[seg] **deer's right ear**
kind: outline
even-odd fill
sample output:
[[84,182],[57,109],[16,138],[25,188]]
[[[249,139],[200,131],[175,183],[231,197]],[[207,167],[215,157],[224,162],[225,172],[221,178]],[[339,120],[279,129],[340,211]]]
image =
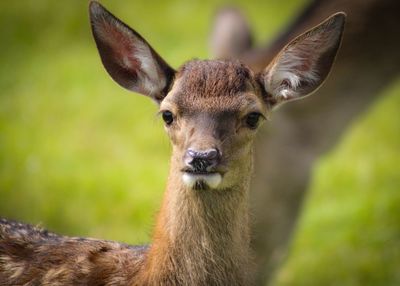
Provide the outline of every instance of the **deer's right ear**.
[[97,2],[91,1],[89,8],[92,31],[103,65],[112,78],[123,87],[129,90],[145,95],[149,96],[159,103],[165,97],[172,82],[175,72],[152,48],[140,35],[113,15]]

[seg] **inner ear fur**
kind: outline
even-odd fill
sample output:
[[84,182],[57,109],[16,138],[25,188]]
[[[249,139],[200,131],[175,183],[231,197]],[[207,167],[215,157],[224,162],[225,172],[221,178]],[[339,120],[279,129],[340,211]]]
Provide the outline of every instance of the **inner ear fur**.
[[259,74],[259,78],[267,94],[267,101],[271,106],[275,106],[281,103],[296,99],[302,98],[314,92],[324,81],[328,76],[341,43],[346,15],[342,11],[331,16],[320,24],[297,37],[284,47],[263,72]]
[[150,97],[159,103],[165,97],[172,83],[176,71],[170,67],[147,42],[141,35],[132,29],[112,14],[96,1],[91,1],[89,7],[90,19],[92,31],[103,65],[109,74],[118,84],[127,89]]

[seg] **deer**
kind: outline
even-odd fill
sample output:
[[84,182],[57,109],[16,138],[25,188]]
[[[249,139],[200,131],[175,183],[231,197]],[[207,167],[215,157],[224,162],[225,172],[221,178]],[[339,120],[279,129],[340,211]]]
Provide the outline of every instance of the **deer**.
[[172,147],[172,153],[164,197],[156,222],[151,245],[133,246],[122,243],[90,238],[68,237],[50,232],[42,228],[5,219],[0,219],[0,285],[166,285],[254,285],[250,229],[249,201],[250,183],[253,171],[253,142],[260,127],[270,116],[271,111],[284,103],[304,98],[316,90],[327,79],[341,42],[346,15],[340,11],[289,42],[262,72],[256,73],[240,61],[219,59],[211,60],[191,59],[175,70],[158,54],[142,36],[119,19],[96,1],[90,1],[89,10],[92,33],[103,65],[112,79],[125,89],[147,96],[156,102]]

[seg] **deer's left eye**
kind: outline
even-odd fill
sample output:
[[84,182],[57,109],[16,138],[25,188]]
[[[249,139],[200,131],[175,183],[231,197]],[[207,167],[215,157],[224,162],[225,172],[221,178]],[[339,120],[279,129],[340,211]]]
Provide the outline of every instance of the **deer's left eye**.
[[262,116],[263,115],[257,112],[252,112],[247,115],[245,121],[246,119],[246,124],[250,129],[254,129],[257,128],[259,121]]
[[164,121],[166,124],[167,125],[173,124],[172,123],[174,119],[172,112],[168,110],[162,112],[162,117]]

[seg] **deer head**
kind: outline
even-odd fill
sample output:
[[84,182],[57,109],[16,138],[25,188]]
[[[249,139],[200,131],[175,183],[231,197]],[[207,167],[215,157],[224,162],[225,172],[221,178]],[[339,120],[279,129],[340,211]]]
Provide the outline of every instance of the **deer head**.
[[170,67],[146,41],[142,36],[118,19],[96,2],[91,2],[90,7],[91,26],[95,40],[103,65],[112,78],[124,88],[151,97],[159,106],[159,111],[165,123],[165,129],[173,144],[172,169],[180,183],[190,189],[227,189],[242,182],[251,170],[252,145],[258,128],[275,107],[289,101],[303,98],[315,91],[327,77],[339,47],[343,30],[345,17],[344,13],[336,13],[320,24],[291,41],[261,73],[253,73],[249,68],[237,61],[227,60],[192,60],[185,63],[177,71]]

